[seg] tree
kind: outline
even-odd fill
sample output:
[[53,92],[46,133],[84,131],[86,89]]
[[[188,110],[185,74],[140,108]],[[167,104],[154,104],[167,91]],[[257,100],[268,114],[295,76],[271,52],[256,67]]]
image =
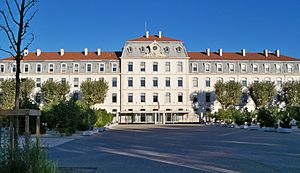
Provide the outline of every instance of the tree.
[[43,102],[46,104],[53,104],[51,105],[59,104],[59,102],[66,100],[66,96],[70,91],[70,86],[68,82],[58,82],[50,80],[47,80],[47,81],[43,83],[41,87],[41,91],[43,98]]
[[276,93],[276,91],[275,87],[274,82],[264,81],[262,82],[256,82],[251,85],[249,89],[249,93],[254,102],[258,108],[267,106],[273,98]]
[[291,106],[300,106],[300,82],[298,81],[294,81],[292,82],[286,82],[283,86],[283,96],[285,103]]
[[220,102],[224,110],[231,106],[235,106],[239,104],[242,94],[242,85],[238,82],[233,81],[229,81],[224,83],[223,81],[218,81],[215,85],[215,92],[217,100]]
[[97,81],[84,81],[81,85],[80,87],[83,94],[83,100],[90,106],[94,105],[98,103],[100,104],[103,103],[107,94],[107,92],[109,88],[107,82],[103,79],[101,79]]
[[100,128],[98,127],[102,127],[113,120],[113,114],[109,113],[105,110],[101,109],[97,110],[96,111],[96,116],[97,120],[94,124],[94,126]]

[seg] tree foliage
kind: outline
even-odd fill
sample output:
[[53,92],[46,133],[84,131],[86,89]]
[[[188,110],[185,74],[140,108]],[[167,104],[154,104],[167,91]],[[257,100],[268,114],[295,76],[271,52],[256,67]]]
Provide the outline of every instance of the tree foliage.
[[256,82],[251,85],[249,89],[249,93],[254,102],[258,108],[260,107],[264,107],[268,105],[276,93],[276,91],[275,87],[274,82],[264,81],[260,82]]
[[218,81],[215,85],[215,90],[216,98],[221,104],[224,110],[231,106],[235,106],[239,104],[242,94],[242,85],[238,82],[233,81],[229,81],[224,83],[223,81]]
[[109,113],[105,110],[104,109],[100,109],[95,111],[96,113],[96,121],[94,125],[96,127],[102,127],[113,120],[113,114]]
[[59,104],[59,102],[66,100],[66,96],[70,91],[70,86],[68,82],[60,82],[49,80],[47,80],[42,84],[41,89],[42,94],[43,98],[43,102],[46,104]]
[[274,127],[277,122],[279,114],[278,108],[276,107],[274,107],[268,108],[263,107],[259,109],[257,115],[257,120],[260,124],[261,127]]
[[291,106],[300,106],[300,82],[298,81],[294,81],[292,82],[286,82],[283,86],[283,93],[285,103]]
[[103,103],[107,94],[107,92],[109,88],[107,82],[103,79],[101,79],[97,81],[84,81],[81,85],[80,87],[83,94],[83,100],[90,106],[94,105],[98,103]]

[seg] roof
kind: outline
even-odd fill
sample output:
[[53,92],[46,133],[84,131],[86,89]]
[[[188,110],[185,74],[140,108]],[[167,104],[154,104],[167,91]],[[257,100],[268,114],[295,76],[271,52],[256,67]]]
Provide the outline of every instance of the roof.
[[[83,52],[64,52],[64,54],[62,57],[59,52],[42,52],[40,56],[37,56],[36,53],[30,52],[28,55],[23,57],[23,60],[27,61],[34,60],[119,60],[119,57],[121,57],[122,52],[101,52],[100,56],[98,56],[96,52],[89,52],[87,56],[85,56]],[[11,60],[15,59],[13,57],[9,57],[9,58],[0,59],[1,60]]]
[[181,41],[179,40],[178,40],[164,36],[160,36],[162,37],[160,39],[158,35],[150,35],[147,39],[146,36],[142,36],[128,41],[155,41],[153,40],[160,41]]
[[295,58],[283,55],[281,55],[278,57],[274,54],[273,53],[269,53],[267,58],[263,53],[254,52],[250,52],[246,53],[246,56],[242,56],[242,54],[238,52],[223,52],[223,54],[221,57],[218,53],[214,52],[211,52],[209,57],[206,52],[188,52],[188,56],[190,57],[190,60],[256,60],[275,61],[300,61],[300,59]]

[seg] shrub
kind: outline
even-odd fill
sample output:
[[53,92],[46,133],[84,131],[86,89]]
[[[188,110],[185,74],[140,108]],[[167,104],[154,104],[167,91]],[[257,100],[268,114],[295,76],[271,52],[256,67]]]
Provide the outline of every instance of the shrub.
[[281,111],[280,113],[279,111],[280,126],[280,127],[285,128],[291,128],[291,124],[290,124],[293,118],[288,111]]
[[277,122],[278,117],[277,119],[277,117],[278,111],[276,109],[278,108],[265,108],[263,107],[258,110],[257,120],[260,124],[262,128],[263,126],[268,127],[274,127],[276,122]]
[[96,110],[96,121],[94,125],[94,126],[100,128],[98,127],[102,127],[113,120],[113,114],[109,113],[106,110],[102,109],[98,109],[100,110]]

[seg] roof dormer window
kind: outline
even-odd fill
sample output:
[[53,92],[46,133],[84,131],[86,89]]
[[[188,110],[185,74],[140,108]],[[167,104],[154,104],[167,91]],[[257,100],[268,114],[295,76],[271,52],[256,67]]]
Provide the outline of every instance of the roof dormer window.
[[141,47],[140,50],[141,53],[145,53],[145,47]]
[[164,52],[166,53],[169,53],[169,47],[168,46],[164,48]]
[[181,47],[177,47],[176,49],[177,53],[181,53],[182,49]]
[[127,50],[128,53],[132,53],[133,49],[132,47],[128,47]]

